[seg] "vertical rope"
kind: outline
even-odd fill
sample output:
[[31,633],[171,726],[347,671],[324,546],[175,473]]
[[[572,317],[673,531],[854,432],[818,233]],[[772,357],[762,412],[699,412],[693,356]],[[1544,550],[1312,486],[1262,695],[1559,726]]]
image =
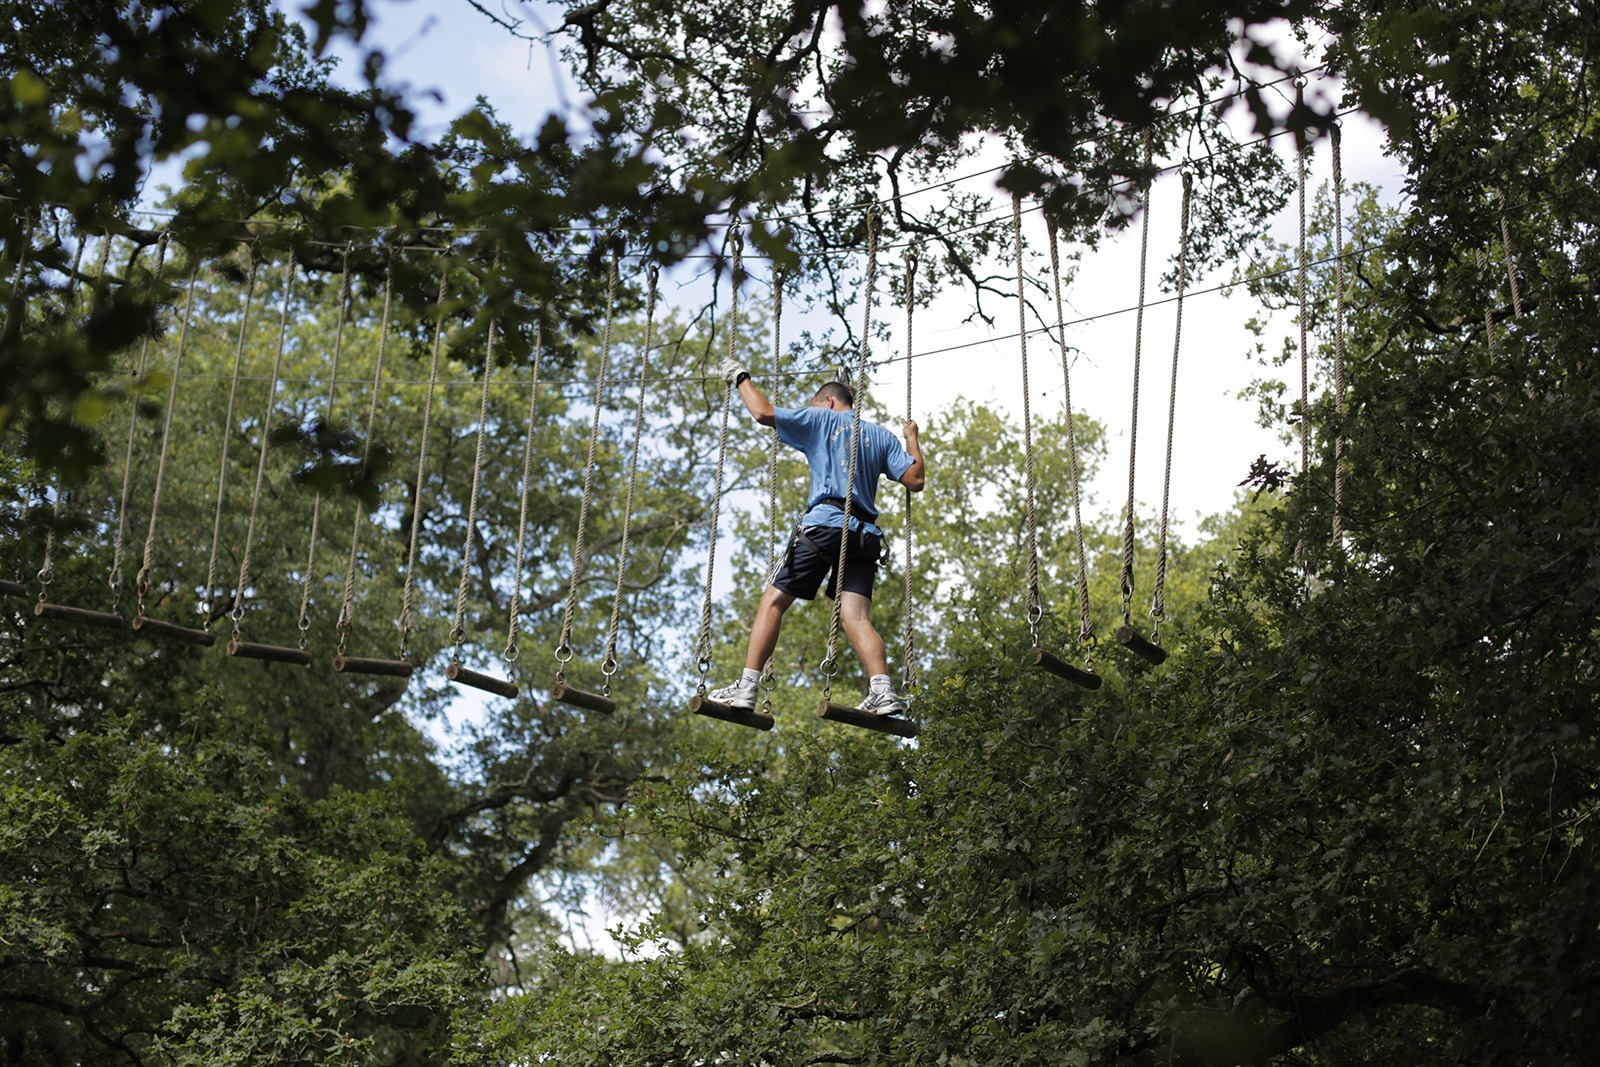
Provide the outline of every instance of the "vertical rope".
[[150,510],[145,537],[141,567],[136,577],[137,615],[145,616],[146,600],[155,558],[157,529],[170,446],[170,441],[178,390],[186,349],[188,333],[192,317],[194,291],[201,262],[196,258],[191,268],[185,299],[178,340],[173,362],[167,397]]
[[473,466],[471,474],[459,579],[455,602],[454,618],[450,636],[453,648],[452,661],[458,664],[465,635],[465,615],[470,586],[471,563],[476,531],[476,515],[484,461],[484,449],[489,413],[490,390],[494,366],[494,346],[498,309],[493,307],[501,298],[491,287],[500,283],[502,248],[497,244],[490,284],[485,295],[491,302],[491,313],[488,319]]
[[1300,374],[1300,407],[1299,432],[1302,474],[1310,469],[1309,416],[1309,348],[1308,344],[1309,310],[1307,303],[1307,284],[1309,268],[1309,256],[1307,236],[1306,184],[1307,180],[1306,146],[1301,142],[1297,147],[1298,200],[1298,230],[1296,286],[1298,307],[1298,343]]
[[[1498,353],[1497,335],[1494,327],[1492,302],[1486,302],[1484,313],[1485,336],[1490,354],[1495,357]],[[1474,250],[1476,268],[1480,282],[1488,275],[1489,271],[1487,260],[1482,250]]]
[[[36,218],[30,214],[24,225],[17,252],[17,260],[4,309],[4,317],[0,321],[0,339],[9,338],[12,324],[12,309],[14,305],[25,305],[27,295],[22,291],[26,267],[36,226]],[[74,263],[74,274],[77,274],[77,260],[82,256],[83,244],[80,240]]]
[[1028,333],[1021,200],[1020,194],[1012,194],[1012,212],[1018,318],[1018,334],[1022,373],[1026,532],[1025,612],[1033,647],[1039,646],[1039,626],[1043,613],[1039,576],[1035,465],[1031,423],[1031,388],[1029,372]]
[[206,585],[206,611],[205,628],[209,631],[219,614],[216,609],[217,567],[219,560],[220,530],[224,505],[231,436],[235,429],[234,421],[237,391],[240,380],[252,301],[259,268],[254,248],[247,248],[249,270],[225,412],[222,424],[222,439]]
[[[122,480],[117,511],[117,524],[114,538],[112,562],[108,576],[112,597],[111,613],[119,613],[123,574],[122,570],[138,423],[138,405],[137,398],[130,400],[128,427],[125,445]],[[140,353],[134,377],[135,381],[142,380],[147,370],[151,337],[147,334],[141,341]],[[158,279],[164,266],[168,245],[168,235],[164,232],[158,240],[157,261],[154,274]],[[131,280],[131,261],[129,271]]]
[[[384,293],[377,350],[365,427],[359,478],[364,483],[369,474],[391,316],[393,289],[393,258],[385,264]],[[353,599],[361,529],[366,516],[365,507],[359,496],[356,501],[349,552],[336,628],[338,634],[337,657],[344,658],[353,622]]]
[[1334,341],[1334,385],[1336,432],[1335,439],[1333,536],[1335,543],[1341,542],[1343,535],[1343,491],[1346,443],[1344,421],[1345,393],[1345,286],[1344,265],[1342,135],[1340,127],[1336,122],[1331,129],[1332,176],[1333,188],[1335,320]]
[[[916,668],[912,569],[913,561],[913,494],[907,485],[904,489],[904,584],[902,610],[903,632],[902,696],[909,697],[920,682]],[[908,245],[905,251],[905,286],[906,330],[905,339],[906,387],[905,419],[912,420],[913,394],[915,283],[919,260],[919,251],[916,245]]]
[[[737,387],[729,382],[724,391],[718,439],[717,463],[708,541],[708,553],[700,629],[697,647],[697,665],[699,676],[696,689],[697,695],[703,696],[707,690],[706,680],[712,661],[711,633],[713,582],[721,500],[723,493],[731,401]],[[732,248],[731,292],[727,341],[727,352],[730,357],[736,349],[740,291],[743,279],[742,256],[742,231],[735,226],[729,234]]]
[[1087,558],[1081,510],[1082,499],[1080,457],[1076,438],[1074,413],[1071,390],[1070,369],[1066,342],[1057,228],[1053,220],[1047,220],[1056,315],[1056,329],[1062,364],[1066,433],[1069,452],[1077,569],[1077,594],[1080,618],[1079,642],[1086,647],[1088,668],[1092,670],[1094,633],[1090,611]]
[[[346,321],[350,284],[349,269],[350,247],[347,243],[342,254],[335,341],[330,362],[328,390],[325,399],[325,422],[332,425]],[[310,618],[309,612],[318,544],[322,493],[319,487],[314,494],[306,562],[304,570],[298,620],[299,648],[306,649]]]
[[531,380],[529,386],[529,401],[521,483],[519,495],[519,513],[514,566],[514,578],[508,613],[508,636],[502,659],[513,664],[519,657],[519,646],[522,581],[524,574],[529,499],[531,491],[535,435],[538,412],[538,393],[543,344],[543,322],[536,324],[535,341]]
[[1506,214],[1503,192],[1496,190],[1496,196],[1499,207],[1500,223],[1508,281],[1513,304],[1514,316],[1519,319],[1522,317],[1522,306],[1509,226]]
[[[778,531],[778,475],[779,441],[775,421],[768,434],[768,496],[767,579],[769,583],[776,575],[778,566],[777,553]],[[776,382],[781,375],[782,351],[783,276],[781,268],[775,268],[773,279],[773,378]],[[771,662],[770,658],[765,672],[770,675]]]
[[1150,615],[1153,621],[1151,642],[1159,645],[1159,627],[1165,616],[1164,589],[1168,560],[1168,523],[1179,359],[1182,334],[1184,298],[1187,284],[1187,255],[1193,180],[1190,171],[1184,170],[1182,174],[1182,198],[1173,351],[1169,389],[1169,409],[1159,539]]
[[287,336],[289,312],[293,296],[297,265],[292,253],[288,262],[276,349],[265,409],[261,421],[256,473],[233,608],[230,614],[233,623],[232,638],[235,643],[240,640],[245,592],[249,583],[253,541],[259,510],[259,504],[264,485],[271,429]]
[[837,672],[836,650],[842,619],[843,577],[847,561],[852,505],[858,462],[865,388],[868,382],[868,362],[870,351],[871,317],[876,275],[880,218],[875,206],[867,212],[868,258],[863,294],[864,298],[863,322],[859,347],[858,369],[854,384],[853,425],[849,455],[839,551],[834,578],[835,594],[824,660],[824,700],[831,699],[831,680]]
[[441,256],[440,275],[435,308],[435,326],[421,433],[405,574],[403,585],[400,622],[400,659],[410,660],[409,638],[414,631],[413,604],[416,571],[422,520],[430,434],[445,316],[445,300],[450,262]]
[[641,348],[637,384],[637,399],[628,466],[627,482],[618,559],[616,587],[607,632],[605,652],[601,667],[605,680],[603,695],[609,696],[611,689],[610,679],[617,669],[617,642],[620,625],[625,578],[629,561],[631,528],[635,499],[639,454],[644,433],[649,353],[653,342],[653,327],[658,288],[659,268],[654,262],[648,266],[648,288],[644,342]]
[[[1121,605],[1124,624],[1131,625],[1131,600],[1134,588],[1135,514],[1135,482],[1142,340],[1146,295],[1151,182],[1147,176],[1143,188],[1143,213],[1141,227],[1139,279],[1135,326],[1132,396],[1129,437],[1129,463],[1123,535],[1123,558],[1120,581]],[[1152,144],[1147,132],[1145,140],[1144,169],[1148,176],[1152,161]]]
[[578,523],[574,545],[573,566],[556,655],[558,666],[556,679],[559,684],[564,678],[564,665],[572,658],[571,635],[574,620],[579,578],[583,569],[587,519],[592,491],[598,445],[603,399],[613,335],[613,323],[616,292],[618,285],[618,256],[614,253],[608,261],[607,276],[607,295],[599,363],[594,385],[593,412],[585,465]]

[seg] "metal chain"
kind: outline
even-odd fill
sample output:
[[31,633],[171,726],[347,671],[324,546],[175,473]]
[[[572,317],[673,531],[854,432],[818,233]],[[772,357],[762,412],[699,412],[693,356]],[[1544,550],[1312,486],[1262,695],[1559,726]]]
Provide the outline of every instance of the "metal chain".
[[235,402],[240,379],[253,296],[260,264],[252,247],[247,252],[249,269],[226,408],[222,428],[222,440],[219,463],[219,470],[206,584],[206,614],[204,626],[209,632],[217,615],[216,602],[217,565],[219,561],[220,531],[223,513],[231,436],[234,429]]
[[1522,317],[1522,306],[1520,292],[1503,192],[1496,190],[1496,196],[1499,207],[1500,223],[1509,287],[1512,299],[1514,316],[1519,319]]
[[1187,284],[1188,248],[1193,181],[1192,174],[1185,169],[1182,173],[1182,193],[1173,351],[1169,392],[1169,409],[1159,538],[1150,614],[1152,621],[1151,643],[1158,645],[1160,624],[1165,618],[1164,590],[1168,560],[1168,523],[1178,377],[1178,369],[1182,335],[1184,298]]
[[150,510],[143,550],[141,567],[136,577],[137,615],[144,616],[156,548],[156,535],[161,504],[179,383],[186,351],[188,332],[191,323],[194,291],[200,267],[198,256],[191,267],[167,397]]
[[[459,580],[455,602],[454,620],[450,634],[453,649],[452,660],[460,663],[460,650],[465,638],[465,615],[470,586],[470,572],[476,529],[476,515],[484,461],[484,447],[489,415],[490,388],[494,366],[494,344],[497,319],[492,313],[488,321],[473,465],[471,475]],[[502,259],[502,248],[497,244],[492,277],[498,283]]]
[[[721,500],[723,493],[731,401],[738,387],[730,382],[724,391],[719,433],[715,484],[709,530],[705,584],[697,649],[697,666],[699,675],[695,692],[703,697],[707,689],[706,680],[711,664],[712,595]],[[736,348],[740,292],[743,278],[742,257],[742,232],[737,226],[730,232],[730,244],[732,249],[731,292],[728,329],[727,353],[731,357]]]
[[[904,654],[902,667],[901,696],[909,700],[919,685],[919,676],[916,667],[912,568],[913,564],[913,495],[908,485],[904,490],[904,584],[902,609]],[[904,255],[906,324],[905,347],[906,371],[906,420],[912,419],[913,392],[915,281],[920,255],[917,245],[908,245]]]
[[[392,258],[386,264],[384,294],[378,343],[366,421],[359,478],[364,483],[369,472],[390,322],[393,288]],[[361,527],[366,516],[364,504],[358,496],[355,505],[349,553],[336,626],[338,644],[335,656],[344,658],[353,624],[353,598]]]
[[[122,479],[117,513],[118,519],[114,539],[112,559],[108,580],[112,596],[112,614],[120,613],[124,551],[138,423],[138,399],[132,399],[129,406],[128,432],[126,438]],[[147,372],[150,338],[148,334],[142,339],[134,381],[141,381]],[[157,241],[157,261],[154,274],[158,279],[165,264],[169,237],[164,232]],[[131,278],[132,264],[130,260],[129,273]]]
[[288,332],[289,311],[293,297],[297,265],[292,253],[288,262],[276,349],[266,403],[261,422],[256,472],[234,603],[230,616],[232,623],[232,639],[237,642],[240,638],[245,592],[249,584],[253,541],[259,510],[259,503],[264,488],[271,429]]
[[531,381],[529,387],[529,402],[519,502],[518,532],[516,542],[513,585],[508,612],[508,637],[502,656],[506,663],[515,663],[521,654],[518,645],[520,633],[521,593],[524,573],[529,499],[531,488],[536,424],[538,408],[538,391],[543,345],[543,323],[537,323],[535,329],[535,341]]
[[[1123,558],[1120,581],[1121,607],[1124,624],[1131,624],[1131,600],[1134,588],[1135,514],[1135,481],[1142,339],[1146,294],[1151,181],[1147,178],[1143,186],[1143,212],[1141,226],[1139,280],[1135,324],[1132,395],[1129,436],[1129,463],[1127,483],[1127,497],[1123,535]],[[1148,173],[1152,160],[1152,146],[1148,132],[1145,137],[1144,169]]]
[[1047,224],[1056,315],[1056,328],[1062,367],[1066,432],[1069,454],[1077,564],[1077,594],[1080,616],[1079,642],[1086,647],[1086,665],[1091,671],[1095,637],[1090,613],[1087,556],[1081,510],[1082,499],[1080,457],[1076,437],[1071,390],[1070,369],[1066,342],[1057,228],[1053,220],[1047,219]]
[[845,490],[839,553],[834,574],[835,594],[822,670],[824,675],[824,700],[831,699],[832,680],[837,673],[837,646],[842,620],[843,581],[847,560],[853,499],[858,463],[865,389],[868,382],[872,306],[876,279],[880,214],[874,206],[867,214],[868,257],[863,292],[863,321],[859,347],[858,369],[854,382],[853,422]]
[[1343,539],[1343,491],[1346,441],[1344,422],[1345,372],[1345,344],[1344,327],[1345,301],[1343,207],[1342,136],[1340,126],[1335,122],[1330,131],[1331,141],[1333,194],[1335,319],[1334,332],[1334,389],[1336,432],[1335,437],[1333,538],[1336,544]]
[[416,567],[420,537],[429,440],[445,316],[445,298],[450,264],[441,261],[439,285],[435,309],[436,320],[419,447],[412,516],[399,622],[400,638],[400,658],[407,661],[410,657],[409,639],[415,628],[413,618],[413,603]]
[[635,499],[639,455],[645,428],[648,359],[654,338],[653,329],[658,289],[659,267],[652,262],[647,268],[648,286],[644,341],[641,348],[637,386],[638,393],[628,467],[627,484],[618,557],[617,579],[601,670],[605,679],[603,695],[611,696],[611,678],[618,668],[617,645],[626,572],[629,563],[631,528]]
[[604,316],[599,364],[594,384],[593,413],[587,451],[569,587],[558,644],[555,653],[558,664],[556,679],[559,684],[564,678],[564,665],[572,658],[571,633],[574,621],[579,578],[583,569],[587,519],[592,492],[601,421],[602,404],[612,343],[615,300],[618,283],[618,257],[614,253],[608,262],[606,307]]
[[1043,610],[1039,578],[1035,467],[1031,422],[1031,390],[1027,341],[1028,335],[1021,202],[1020,194],[1012,195],[1012,213],[1019,324],[1018,335],[1022,370],[1025,494],[1027,544],[1025,604],[1025,614],[1032,644],[1038,647]]
[[[349,261],[351,248],[347,242],[342,254],[335,341],[330,362],[329,383],[325,401],[325,419],[328,426],[332,425],[346,321],[347,305],[350,292]],[[322,493],[319,487],[314,493],[306,563],[304,570],[298,622],[299,648],[304,651],[307,647],[310,622],[310,602],[319,536]]]

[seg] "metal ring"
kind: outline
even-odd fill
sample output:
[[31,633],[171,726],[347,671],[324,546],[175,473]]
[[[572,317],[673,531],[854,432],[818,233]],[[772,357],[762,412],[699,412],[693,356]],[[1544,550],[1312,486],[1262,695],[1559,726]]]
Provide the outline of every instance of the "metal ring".
[[49,566],[45,566],[40,569],[36,575],[37,580],[43,584],[49,584],[53,579],[55,575],[53,567]]
[[601,668],[602,674],[608,678],[616,673],[618,666],[618,662],[614,657],[608,656],[602,661]]
[[508,643],[502,653],[502,657],[508,664],[517,662],[520,655],[520,651],[517,645]]
[[303,615],[298,622],[298,628],[301,633],[309,631],[311,624],[309,617]]
[[703,675],[708,673],[712,662],[709,656],[703,656],[698,659],[697,664],[699,672]]
[[563,664],[569,662],[573,657],[573,650],[567,644],[561,643],[555,650],[554,654],[556,659]]

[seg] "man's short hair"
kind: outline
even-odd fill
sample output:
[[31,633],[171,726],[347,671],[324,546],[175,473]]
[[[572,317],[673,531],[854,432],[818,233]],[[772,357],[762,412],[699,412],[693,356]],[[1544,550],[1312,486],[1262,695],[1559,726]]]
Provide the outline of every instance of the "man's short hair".
[[853,408],[854,398],[853,393],[849,387],[838,381],[830,381],[819,388],[814,397],[831,396],[845,406]]

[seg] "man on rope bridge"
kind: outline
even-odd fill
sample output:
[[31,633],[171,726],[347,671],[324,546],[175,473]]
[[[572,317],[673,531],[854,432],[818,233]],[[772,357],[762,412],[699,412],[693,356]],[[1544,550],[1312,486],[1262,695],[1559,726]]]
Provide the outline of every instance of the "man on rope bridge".
[[[852,488],[848,488],[856,419],[853,392],[840,382],[828,382],[817,391],[806,408],[775,409],[740,362],[729,356],[722,361],[721,374],[736,389],[758,424],[775,427],[779,441],[805,454],[811,472],[808,505],[780,567],[765,590],[753,619],[743,674],[735,684],[708,693],[710,700],[745,710],[755,708],[762,671],[776,647],[786,611],[796,599],[813,600],[826,577],[828,596],[838,597],[839,621],[870,679],[869,691],[857,710],[891,717],[905,712],[905,702],[891,687],[884,642],[870,620],[871,596],[883,545],[883,532],[877,525],[876,493],[880,475],[899,482],[915,493],[925,488],[925,466],[915,421],[903,420],[904,446],[886,427],[861,420]],[[837,572],[848,496],[849,528],[842,582]]]

